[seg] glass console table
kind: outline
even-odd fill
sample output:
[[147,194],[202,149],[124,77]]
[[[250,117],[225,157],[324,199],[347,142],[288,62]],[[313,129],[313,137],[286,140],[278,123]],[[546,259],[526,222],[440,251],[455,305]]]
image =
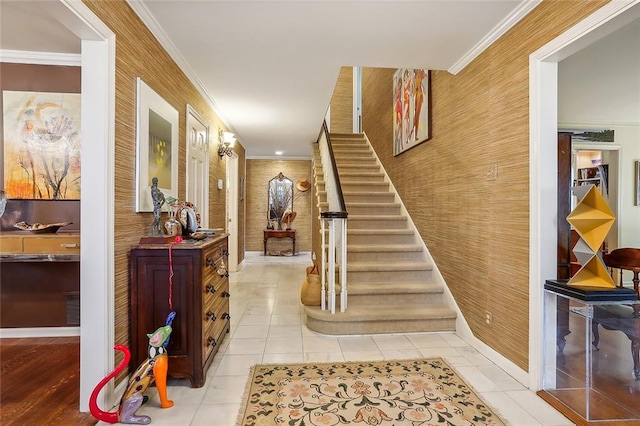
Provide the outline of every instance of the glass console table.
[[[550,281],[545,282],[545,299],[544,368],[543,391],[538,394],[578,424],[586,422],[640,421],[640,302],[632,288],[596,288],[567,286],[565,281]],[[568,310],[568,325],[557,319],[566,317],[561,310]]]

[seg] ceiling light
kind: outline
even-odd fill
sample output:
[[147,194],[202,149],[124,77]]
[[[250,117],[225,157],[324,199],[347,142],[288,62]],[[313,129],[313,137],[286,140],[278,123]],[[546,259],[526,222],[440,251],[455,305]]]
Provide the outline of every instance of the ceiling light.
[[283,151],[275,151],[275,155],[281,156],[282,154],[283,156]]

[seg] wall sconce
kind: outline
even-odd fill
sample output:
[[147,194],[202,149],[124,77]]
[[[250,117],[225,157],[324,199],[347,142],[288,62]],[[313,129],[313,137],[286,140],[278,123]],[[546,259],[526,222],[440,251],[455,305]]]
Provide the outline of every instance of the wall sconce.
[[221,161],[225,155],[231,157],[234,155],[233,147],[235,140],[235,136],[232,132],[228,132],[220,130],[219,135],[219,143],[218,154]]

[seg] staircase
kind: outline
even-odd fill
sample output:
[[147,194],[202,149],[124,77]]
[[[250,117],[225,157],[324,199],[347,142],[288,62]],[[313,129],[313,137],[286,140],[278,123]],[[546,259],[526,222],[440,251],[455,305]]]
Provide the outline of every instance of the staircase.
[[[331,141],[348,214],[347,249],[347,272],[348,308],[345,313],[324,311],[317,307],[305,307],[309,329],[322,333],[346,335],[409,332],[455,331],[456,312],[444,303],[443,287],[435,282],[432,265],[423,249],[420,237],[412,228],[376,159],[368,143],[362,134],[330,134]],[[316,188],[321,201],[324,194],[323,180],[318,156],[314,153],[314,169],[316,173]],[[326,205],[321,204],[321,210],[326,209]]]

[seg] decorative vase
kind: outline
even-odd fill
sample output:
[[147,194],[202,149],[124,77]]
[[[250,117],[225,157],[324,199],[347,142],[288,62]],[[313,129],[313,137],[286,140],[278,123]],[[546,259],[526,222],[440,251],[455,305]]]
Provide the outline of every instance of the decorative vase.
[[167,235],[172,236],[177,236],[182,234],[182,226],[180,222],[176,218],[176,207],[173,205],[169,205],[169,218],[165,221],[164,225]]

